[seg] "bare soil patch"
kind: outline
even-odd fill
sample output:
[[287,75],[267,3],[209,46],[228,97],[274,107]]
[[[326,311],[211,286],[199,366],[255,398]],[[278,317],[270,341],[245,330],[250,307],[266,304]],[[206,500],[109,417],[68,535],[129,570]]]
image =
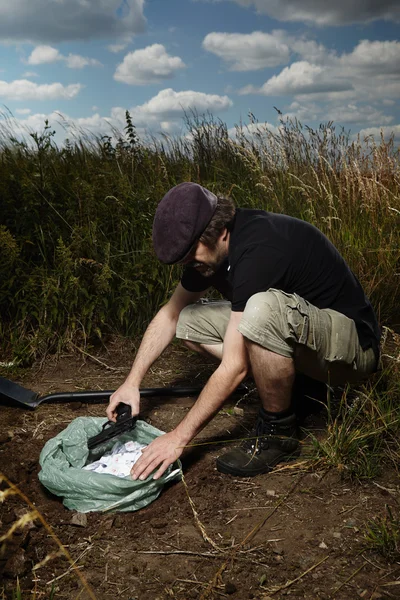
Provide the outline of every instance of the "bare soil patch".
[[[384,514],[386,504],[397,510],[400,495],[397,472],[387,470],[376,480],[356,484],[343,480],[339,472],[307,472],[294,465],[251,479],[239,479],[217,473],[214,459],[235,439],[242,438],[251,427],[258,408],[256,396],[239,401],[243,416],[233,409],[238,400],[231,400],[202,433],[199,445],[188,449],[183,458],[186,487],[182,482],[168,486],[153,504],[135,513],[89,514],[80,526],[72,524],[73,513],[64,508],[60,499],[49,494],[38,481],[38,458],[43,445],[78,416],[104,416],[104,405],[74,403],[42,405],[34,411],[2,406],[0,424],[0,469],[34,504],[69,551],[97,599],[150,600],[169,598],[226,598],[266,600],[270,598],[317,599],[335,598],[339,600],[400,598],[400,564],[391,564],[365,550],[364,527],[368,519]],[[90,598],[87,591],[80,592],[81,584],[64,557],[54,557],[33,574],[31,567],[58,549],[47,530],[36,521],[33,525],[16,532],[0,557],[0,575],[4,598],[11,598],[17,577],[27,599],[36,587],[37,598],[49,598],[53,580],[56,598]],[[98,356],[103,365],[79,353],[48,360],[40,368],[34,368],[19,376],[18,382],[43,394],[77,389],[115,389],[128,373],[134,354],[134,347],[127,342],[116,341]],[[212,364],[173,345],[156,364],[143,383],[143,387],[204,383],[213,369]],[[166,432],[174,427],[193,404],[194,398],[150,398],[143,400],[142,417]],[[0,535],[9,529],[27,507],[21,498],[9,495],[0,506]],[[310,428],[323,427],[322,420],[308,421]]]

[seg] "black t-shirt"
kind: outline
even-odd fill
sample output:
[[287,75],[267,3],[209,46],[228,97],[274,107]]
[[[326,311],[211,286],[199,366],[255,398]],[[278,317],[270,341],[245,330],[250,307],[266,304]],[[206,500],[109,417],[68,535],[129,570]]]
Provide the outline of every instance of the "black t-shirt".
[[231,233],[228,258],[214,275],[207,278],[193,268],[186,268],[181,281],[183,287],[189,291],[203,291],[211,286],[215,288],[231,301],[233,311],[243,311],[248,299],[255,293],[273,288],[279,289],[287,293],[296,293],[312,304],[321,309],[328,308],[338,311],[355,321],[361,346],[365,349],[372,346],[376,353],[379,346],[380,332],[374,311],[359,282],[333,244],[314,226],[304,221],[285,215],[266,212],[261,210],[237,209]]

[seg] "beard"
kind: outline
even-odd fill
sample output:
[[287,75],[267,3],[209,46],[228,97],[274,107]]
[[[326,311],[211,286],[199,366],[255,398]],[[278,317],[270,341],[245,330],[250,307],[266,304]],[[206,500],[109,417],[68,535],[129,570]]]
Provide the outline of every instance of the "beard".
[[211,277],[215,273],[217,269],[211,265],[199,262],[194,262],[191,266],[199,272],[205,277]]
[[194,261],[189,265],[194,268],[199,272],[205,277],[210,277],[215,274],[222,265],[227,257],[227,252],[220,249],[216,249],[214,255],[209,259],[207,263],[204,262]]

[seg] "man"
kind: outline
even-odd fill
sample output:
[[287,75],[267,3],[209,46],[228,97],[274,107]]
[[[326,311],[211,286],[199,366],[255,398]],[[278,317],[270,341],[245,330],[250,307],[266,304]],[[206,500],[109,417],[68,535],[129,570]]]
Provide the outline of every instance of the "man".
[[[337,250],[321,232],[309,223],[284,215],[249,209],[236,209],[231,199],[219,198],[198,184],[183,183],[171,189],[158,204],[153,226],[153,244],[158,258],[165,264],[183,263],[185,267],[182,278],[168,303],[160,309],[146,330],[131,371],[125,382],[111,397],[107,412],[108,418],[115,419],[115,409],[119,402],[131,404],[133,414],[138,414],[140,401],[139,386],[146,372],[176,335],[191,349],[208,353],[219,359],[220,363],[191,409],[174,430],[154,440],[145,450],[132,470],[133,479],[144,479],[154,472],[154,479],[159,478],[170,464],[180,456],[184,448],[217,413],[225,401],[250,371],[254,378],[262,404],[254,430],[247,441],[217,458],[218,471],[238,476],[250,476],[270,471],[277,463],[299,455],[299,444],[296,432],[296,419],[291,403],[295,371],[332,385],[364,379],[377,369],[380,333],[374,312],[359,283]],[[230,302],[198,302],[210,287],[218,289]]]

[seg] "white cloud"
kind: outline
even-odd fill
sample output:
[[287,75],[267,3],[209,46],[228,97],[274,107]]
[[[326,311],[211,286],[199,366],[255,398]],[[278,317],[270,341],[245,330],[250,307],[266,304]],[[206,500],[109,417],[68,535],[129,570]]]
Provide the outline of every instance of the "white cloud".
[[18,41],[38,43],[52,43],[71,40],[106,39],[112,37],[116,39],[144,31],[146,22],[143,12],[145,0],[79,0],[33,0],[0,0],[0,40],[5,41]]
[[351,53],[343,55],[340,60],[341,65],[345,68],[350,69],[357,69],[360,73],[387,75],[400,75],[400,41],[377,41],[361,40]]
[[321,100],[341,102],[372,101],[382,99],[398,98],[400,94],[400,41],[376,41],[362,40],[351,52],[338,55],[311,41],[303,40],[291,40],[290,47],[299,54],[308,56],[309,60],[301,60],[294,62],[269,79],[260,88],[250,84],[239,90],[241,94],[259,93],[269,96],[278,96],[293,95],[296,100]]
[[260,31],[256,31],[249,34],[213,32],[208,34],[203,41],[203,47],[208,51],[218,56],[231,65],[231,70],[238,71],[243,71],[256,70],[268,67],[273,67],[288,62],[290,54],[289,48],[283,39],[283,32],[277,31],[270,33],[264,33]]
[[23,79],[24,78],[34,78],[39,76],[38,73],[31,71],[27,71],[22,74]]
[[378,108],[371,105],[364,105],[360,103],[351,103],[327,107],[322,104],[309,103],[303,104],[296,101],[290,105],[288,110],[284,114],[282,118],[296,118],[303,122],[318,121],[333,121],[335,124],[344,125],[352,124],[354,126],[360,126],[368,124],[372,124],[389,125],[395,118],[391,115],[386,115]]
[[[345,91],[352,89],[351,82],[339,77],[333,78],[331,72],[319,65],[313,65],[306,61],[298,61],[285,68],[277,75],[272,76],[259,90],[259,93],[270,96],[315,93]],[[249,93],[248,88],[244,88],[240,93]]]
[[203,39],[203,47],[221,58],[230,65],[230,70],[245,71],[262,69],[288,63],[292,55],[297,55],[300,59],[315,64],[326,64],[330,61],[338,59],[336,54],[328,49],[323,45],[305,36],[296,37],[283,30],[274,30],[269,33],[255,31],[249,34],[212,32]]
[[83,86],[80,84],[72,84],[65,86],[60,83],[44,84],[40,85],[25,79],[10,82],[0,81],[0,96],[10,100],[51,100],[59,98],[70,99],[74,97],[79,93]]
[[[226,110],[233,104],[229,97],[209,94],[189,90],[185,91],[177,92],[170,88],[161,91],[147,102],[140,106],[134,107],[131,112],[134,123],[138,122],[141,125],[145,125],[149,120],[164,121],[170,121],[173,119],[182,119],[185,112],[193,111],[201,114],[208,112],[215,113]],[[124,109],[113,109],[113,111],[121,111]],[[112,112],[113,116],[118,113]]]
[[389,139],[393,136],[397,143],[400,143],[400,124],[390,126],[382,127],[371,127],[362,129],[359,133],[362,138],[369,136],[373,136],[378,141],[381,135],[382,134],[385,139]]
[[118,53],[125,49],[128,45],[132,43],[133,37],[130,35],[126,35],[117,39],[115,43],[113,44],[109,44],[107,47],[108,50],[113,53]]
[[96,59],[84,57],[83,56],[70,53],[68,56],[64,57],[67,67],[73,69],[81,69],[87,66],[102,66],[102,64]]
[[109,44],[107,47],[108,50],[113,53],[118,53],[125,49],[126,48],[128,44],[124,43],[117,43],[113,44]]
[[335,57],[334,53],[328,51],[326,47],[322,44],[318,44],[316,41],[308,39],[305,36],[298,38],[291,36],[287,36],[286,42],[294,53],[298,55],[302,59],[315,64],[325,64]]
[[35,65],[53,63],[62,60],[62,57],[58,50],[50,46],[46,45],[40,45],[35,47],[31,54],[27,59],[27,63],[31,65]]
[[34,48],[27,60],[28,64],[32,65],[49,64],[61,61],[65,62],[67,67],[73,69],[80,69],[86,66],[101,66],[101,64],[98,60],[71,53],[67,56],[62,55],[56,48],[48,45],[39,45]]
[[157,83],[163,80],[174,77],[177,71],[184,68],[186,66],[179,56],[170,56],[166,51],[164,46],[160,44],[154,44],[143,49],[137,50],[129,53],[124,57],[123,62],[118,65],[113,78],[121,82],[133,85],[143,85]]
[[15,110],[16,114],[25,115],[27,115],[31,113],[31,109],[26,108],[24,109],[17,109]]
[[228,128],[228,134],[230,138],[234,139],[242,136],[246,136],[246,139],[255,141],[261,137],[279,134],[280,128],[268,122],[259,122],[257,123],[246,123],[239,127]]
[[352,23],[363,23],[381,19],[400,22],[400,5],[398,0],[337,0],[333,2],[321,2],[321,0],[231,0],[244,7],[253,7],[260,13],[266,14],[281,21],[300,22],[322,25],[340,25]]
[[[170,134],[180,134],[184,126],[184,114],[191,111],[201,114],[209,111],[214,114],[227,109],[232,106],[232,101],[226,96],[213,95],[189,90],[176,93],[173,89],[164,89],[143,105],[133,106],[129,110],[138,135],[145,139],[148,134],[157,135],[160,131]],[[102,117],[98,112],[87,117],[73,118],[57,110],[49,114],[27,114],[26,119],[14,119],[13,130],[20,136],[26,135],[28,130],[42,131],[46,118],[57,133],[55,139],[60,144],[68,137],[81,137],[82,133],[99,136],[108,135],[113,136],[115,130],[123,132],[126,123],[125,114],[127,109],[120,107],[112,107],[109,116]],[[0,96],[1,94],[1,81],[0,83]],[[93,109],[98,109],[94,105]]]

